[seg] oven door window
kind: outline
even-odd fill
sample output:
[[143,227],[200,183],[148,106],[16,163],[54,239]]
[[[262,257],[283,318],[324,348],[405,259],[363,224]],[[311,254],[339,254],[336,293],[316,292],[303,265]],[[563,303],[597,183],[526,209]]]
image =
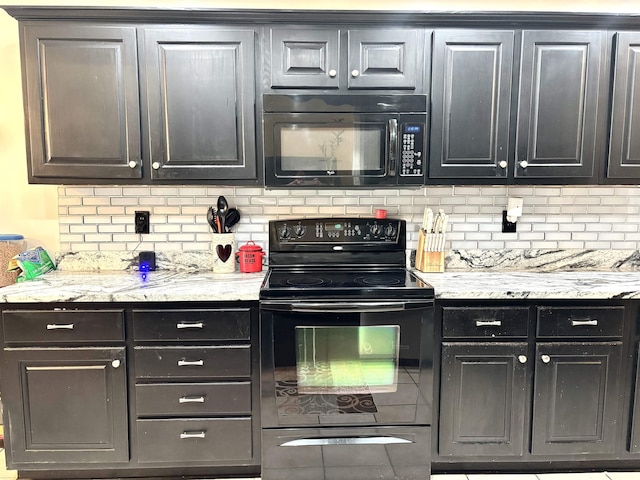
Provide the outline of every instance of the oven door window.
[[327,313],[306,313],[262,310],[261,319],[263,326],[263,352],[266,356],[262,361],[264,395],[271,400],[262,403],[265,422],[270,426],[372,424],[409,424],[428,421],[431,414],[432,339],[433,329],[432,310],[415,309],[398,312]]
[[275,140],[278,157],[276,175],[282,177],[303,177],[312,175],[323,176],[367,176],[382,177],[386,174],[385,157],[387,132],[385,122],[355,122],[344,125],[333,122],[325,123],[300,123],[291,124],[277,124],[275,130]]
[[296,371],[298,394],[363,394],[393,392],[397,391],[398,371],[398,353],[400,329],[398,325],[379,325],[375,326],[349,326],[343,327],[301,326],[295,328],[296,346]]

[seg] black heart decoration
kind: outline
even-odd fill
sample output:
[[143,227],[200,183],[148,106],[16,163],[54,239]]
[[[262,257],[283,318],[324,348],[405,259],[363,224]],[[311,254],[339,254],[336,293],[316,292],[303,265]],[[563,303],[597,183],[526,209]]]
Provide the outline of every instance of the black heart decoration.
[[222,262],[226,262],[230,257],[232,252],[232,247],[230,244],[224,245],[226,246],[218,245],[216,246],[216,250],[218,257]]

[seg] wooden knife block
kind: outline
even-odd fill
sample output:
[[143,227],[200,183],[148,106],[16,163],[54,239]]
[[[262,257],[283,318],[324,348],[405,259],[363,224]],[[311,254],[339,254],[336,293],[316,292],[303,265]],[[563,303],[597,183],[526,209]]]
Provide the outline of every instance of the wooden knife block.
[[415,268],[420,271],[427,273],[440,273],[444,272],[445,262],[445,251],[424,251],[426,240],[426,234],[421,230],[419,234],[417,249],[416,251]]

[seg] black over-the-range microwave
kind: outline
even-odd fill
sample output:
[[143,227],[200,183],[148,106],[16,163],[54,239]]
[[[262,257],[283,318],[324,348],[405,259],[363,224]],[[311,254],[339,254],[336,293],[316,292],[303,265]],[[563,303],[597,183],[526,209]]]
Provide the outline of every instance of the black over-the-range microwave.
[[324,95],[264,94],[263,110],[265,182],[267,187],[362,187],[385,186],[419,186],[424,184],[427,161],[426,139],[427,119],[427,95]]

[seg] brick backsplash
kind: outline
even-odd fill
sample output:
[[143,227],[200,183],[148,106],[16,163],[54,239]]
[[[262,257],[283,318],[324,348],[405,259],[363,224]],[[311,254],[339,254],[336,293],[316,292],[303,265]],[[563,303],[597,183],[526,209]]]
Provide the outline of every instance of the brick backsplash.
[[[147,249],[159,251],[176,250],[205,250],[210,248],[211,234],[205,218],[207,207],[215,204],[218,195],[224,195],[243,215],[236,229],[236,240],[240,246],[250,239],[266,248],[268,221],[272,219],[321,216],[372,216],[377,208],[387,209],[389,216],[405,219],[408,223],[408,247],[414,249],[424,208],[443,209],[450,217],[447,238],[447,249],[557,248],[564,249],[640,249],[640,186],[436,186],[417,189],[336,190],[301,190],[198,186],[91,186],[83,187],[61,186],[58,191],[60,242],[62,251],[94,251]],[[501,233],[501,218],[509,196],[524,197],[523,215],[518,222],[517,233]],[[134,233],[133,215],[136,210],[150,210],[151,234],[140,236]]]

